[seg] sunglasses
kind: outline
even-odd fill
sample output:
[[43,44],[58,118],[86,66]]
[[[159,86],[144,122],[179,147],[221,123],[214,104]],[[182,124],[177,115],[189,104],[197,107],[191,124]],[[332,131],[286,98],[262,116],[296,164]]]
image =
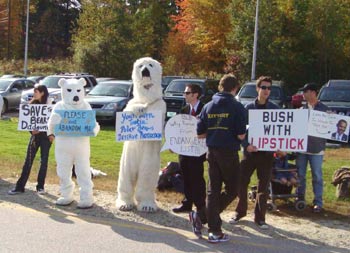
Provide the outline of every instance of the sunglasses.
[[271,86],[261,86],[259,87],[263,90],[267,90],[265,89],[270,90],[271,90]]
[[183,94],[188,95],[194,92],[183,92]]

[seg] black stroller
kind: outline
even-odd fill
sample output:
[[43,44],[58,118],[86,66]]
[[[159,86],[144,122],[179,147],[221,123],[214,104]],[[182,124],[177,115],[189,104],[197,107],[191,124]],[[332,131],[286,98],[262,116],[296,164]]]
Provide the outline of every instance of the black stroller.
[[[287,160],[284,168],[278,167],[276,162],[272,171],[272,178],[270,182],[269,191],[269,199],[267,203],[267,210],[272,212],[277,210],[277,206],[275,202],[278,198],[287,201],[289,203],[293,203],[296,210],[301,211],[306,208],[306,202],[303,200],[297,200],[297,194],[293,192],[293,188],[297,188],[291,184],[287,184],[277,177],[279,173],[289,173],[297,178],[297,169],[295,164],[288,163],[288,160],[295,160],[295,155],[290,155]],[[257,186],[252,186],[250,191],[248,193],[248,200],[255,201],[257,193]]]

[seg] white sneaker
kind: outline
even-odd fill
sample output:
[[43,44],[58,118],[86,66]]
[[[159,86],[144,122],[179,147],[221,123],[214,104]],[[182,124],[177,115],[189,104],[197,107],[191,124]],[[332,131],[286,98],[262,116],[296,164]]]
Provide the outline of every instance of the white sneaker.
[[38,189],[37,192],[37,194],[41,195],[45,195],[46,193],[47,192],[43,189]]

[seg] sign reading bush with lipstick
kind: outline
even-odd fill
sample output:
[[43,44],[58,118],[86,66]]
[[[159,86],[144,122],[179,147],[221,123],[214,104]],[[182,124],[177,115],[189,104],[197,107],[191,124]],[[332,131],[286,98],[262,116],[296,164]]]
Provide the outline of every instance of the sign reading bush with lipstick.
[[257,147],[259,151],[274,151],[278,150],[285,151],[306,151],[307,147],[308,125],[308,114],[307,110],[296,110],[249,110],[249,124],[248,143]]

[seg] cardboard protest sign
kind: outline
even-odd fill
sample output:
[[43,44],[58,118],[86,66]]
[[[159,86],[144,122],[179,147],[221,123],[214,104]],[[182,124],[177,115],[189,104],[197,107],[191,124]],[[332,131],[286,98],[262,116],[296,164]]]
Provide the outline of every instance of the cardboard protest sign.
[[35,131],[33,130],[44,132],[48,130],[48,125],[47,127],[48,120],[51,114],[53,105],[41,104],[20,104],[19,117],[18,126],[18,130],[23,131]]
[[293,109],[281,110],[249,110],[249,126],[248,139],[249,143],[257,147],[259,151],[274,151],[278,150],[285,151],[306,151],[307,147],[307,135],[308,113],[304,110],[291,110]]
[[348,142],[348,135],[349,131],[350,117],[342,115],[337,114],[318,111],[314,110],[309,110],[309,114],[308,135],[318,137],[320,138],[329,139],[341,142]]
[[160,111],[154,111],[152,112],[148,112],[137,116],[131,112],[117,112],[116,121],[116,142],[131,141],[135,141],[158,140],[162,140],[162,135],[163,123],[162,121],[163,117]]
[[75,137],[90,136],[94,136],[93,130],[95,126],[95,111],[91,110],[56,110],[55,113],[58,113],[62,118],[60,123],[55,126],[54,132],[56,136],[66,136]]
[[201,139],[198,139],[196,129],[197,125],[197,121],[196,117],[186,114],[179,114],[169,119],[165,127],[165,139],[166,141],[161,150],[162,151],[169,149],[176,153],[181,155],[194,156],[198,157],[202,155],[207,152],[207,147],[205,142],[205,138]]

